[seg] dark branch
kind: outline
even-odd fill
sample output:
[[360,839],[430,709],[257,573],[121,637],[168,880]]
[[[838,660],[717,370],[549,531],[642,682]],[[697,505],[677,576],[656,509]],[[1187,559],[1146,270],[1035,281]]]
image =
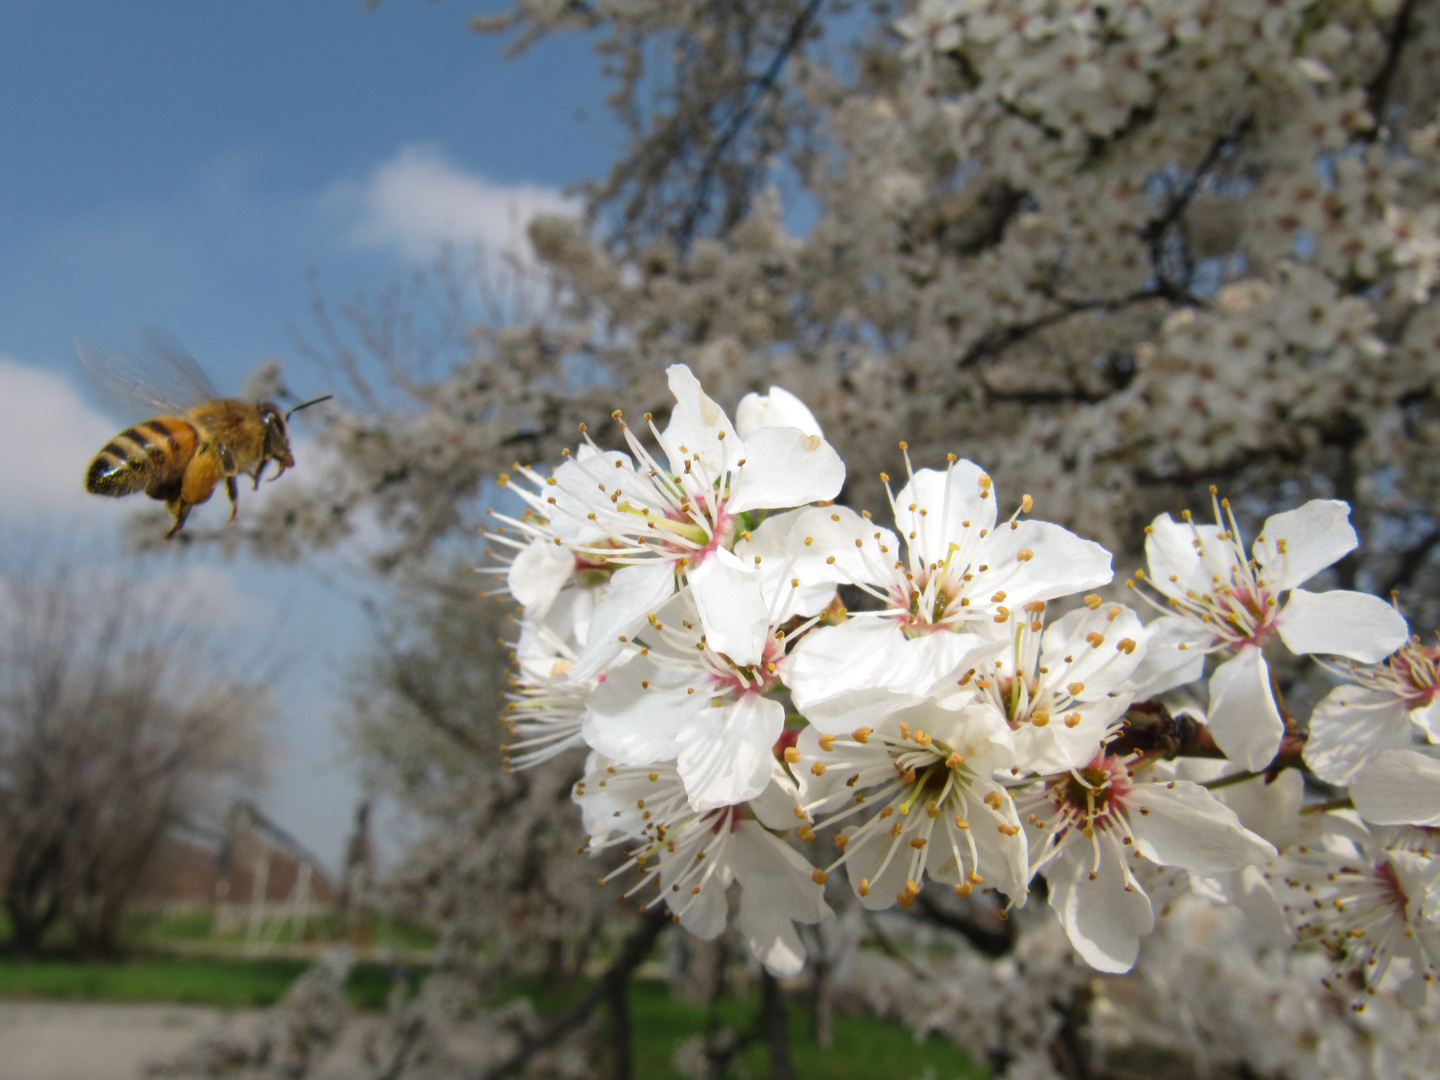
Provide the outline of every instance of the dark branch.
[[766,70],[753,82],[749,93],[731,116],[703,160],[695,185],[695,192],[677,228],[676,241],[682,249],[688,248],[700,219],[708,204],[716,172],[722,157],[739,135],[760,103],[777,90],[781,73],[812,27],[824,0],[811,0],[792,23],[788,33]]
[[1405,0],[1397,14],[1388,37],[1386,55],[1378,72],[1366,91],[1366,105],[1375,123],[1377,132],[1384,123],[1383,113],[1398,69],[1400,56],[1404,46],[1409,37],[1410,24],[1415,0]]
[[942,905],[930,894],[922,891],[917,898],[917,913],[927,920],[957,933],[966,939],[972,947],[987,956],[998,958],[1012,952],[1016,939],[1015,931],[1010,921],[999,923],[1000,929],[989,927],[965,914],[951,910]]
[[1436,527],[1426,534],[1421,540],[1403,551],[1396,566],[1378,590],[1380,596],[1386,596],[1411,582],[1414,577],[1428,560],[1440,542],[1440,527]]
[[585,1021],[602,1001],[613,1000],[618,988],[623,989],[634,972],[647,958],[660,934],[672,921],[668,909],[662,908],[645,913],[639,927],[627,938],[615,959],[591,989],[569,1010],[533,1036],[522,1040],[521,1046],[509,1058],[482,1074],[481,1080],[498,1080],[515,1075],[525,1067],[536,1053],[553,1046]]

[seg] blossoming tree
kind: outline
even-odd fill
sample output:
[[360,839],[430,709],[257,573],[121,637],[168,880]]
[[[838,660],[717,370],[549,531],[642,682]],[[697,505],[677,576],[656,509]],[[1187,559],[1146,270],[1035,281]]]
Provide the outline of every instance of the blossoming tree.
[[[515,32],[517,49],[570,29],[591,31],[617,77],[613,105],[630,141],[609,176],[589,186],[587,220],[539,219],[529,229],[551,297],[544,314],[485,325],[447,307],[436,329],[467,326],[454,362],[430,380],[393,300],[321,320],[320,354],[350,376],[356,407],[329,425],[334,468],[276,494],[250,540],[274,554],[333,544],[366,524],[377,570],[414,586],[463,538],[518,608],[506,756],[517,776],[561,777],[575,805],[549,800],[545,831],[531,814],[518,846],[570,829],[604,881],[703,940],[734,934],[772,985],[817,962],[873,1004],[986,1055],[998,1076],[1086,1076],[1097,1056],[1140,1039],[1272,1075],[1421,1076],[1434,1055],[1440,1005],[1425,995],[1439,955],[1437,647],[1421,634],[1440,625],[1439,559],[1440,7],[1417,0],[935,0],[854,8],[821,0],[524,4],[476,28]],[[600,985],[606,994],[642,959],[664,921],[650,918]],[[1108,993],[1092,974],[1133,972],[1149,994]],[[447,809],[428,852],[466,850]],[[508,1076],[547,1042],[535,1035],[493,1068]],[[392,735],[425,729],[423,711],[391,714]],[[959,930],[970,948],[934,951],[930,935]],[[596,934],[589,915],[567,921],[578,938]],[[443,662],[472,663],[456,635]],[[426,752],[453,764],[456,738]]]

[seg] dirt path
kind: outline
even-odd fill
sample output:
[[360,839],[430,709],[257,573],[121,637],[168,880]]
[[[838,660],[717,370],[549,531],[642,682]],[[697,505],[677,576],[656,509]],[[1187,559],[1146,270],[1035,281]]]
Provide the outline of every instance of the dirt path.
[[137,1080],[146,1061],[178,1052],[224,1017],[231,1023],[247,1023],[256,1013],[249,1011],[226,1011],[207,1007],[155,1004],[127,1005],[21,1001],[0,1001],[0,1080]]

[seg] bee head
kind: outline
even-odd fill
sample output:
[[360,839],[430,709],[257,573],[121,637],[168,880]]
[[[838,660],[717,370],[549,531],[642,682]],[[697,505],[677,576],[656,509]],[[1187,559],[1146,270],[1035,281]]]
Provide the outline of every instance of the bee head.
[[325,395],[296,405],[284,413],[273,403],[263,402],[257,406],[262,422],[264,431],[263,450],[260,465],[255,475],[255,483],[257,488],[266,464],[273,459],[280,466],[272,479],[276,479],[295,464],[290,448],[288,432],[288,419],[295,412],[331,399],[333,395]]
[[262,460],[262,470],[264,463],[274,459],[280,467],[272,479],[277,478],[287,469],[294,466],[294,460],[290,450],[287,420],[287,414],[282,413],[273,403],[265,402],[258,406],[264,430]]

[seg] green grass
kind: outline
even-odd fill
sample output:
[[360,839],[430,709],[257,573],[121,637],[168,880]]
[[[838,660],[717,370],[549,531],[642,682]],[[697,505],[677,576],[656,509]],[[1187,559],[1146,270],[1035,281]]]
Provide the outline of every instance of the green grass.
[[[928,1072],[936,1080],[969,1080],[987,1075],[957,1048],[935,1036],[919,1044],[909,1031],[871,1016],[836,1013],[833,1049],[824,1052],[816,1044],[809,1029],[809,1015],[798,1002],[788,1004],[791,1055],[796,1080],[915,1080]],[[682,1080],[672,1061],[676,1042],[704,1031],[705,1007],[674,998],[662,980],[639,980],[632,987],[631,1006],[635,1036],[635,1075],[660,1080]],[[720,1011],[724,1023],[743,1035],[754,1023],[759,995],[753,994],[744,999],[723,1002]],[[748,1076],[762,1078],[769,1075],[768,1049],[757,1040],[741,1058]]]
[[234,1007],[265,1006],[277,1001],[308,964],[302,960],[272,959],[245,960],[169,957],[144,957],[111,964],[46,959],[23,963],[0,960],[0,996],[117,1002],[159,1001]]
[[[170,943],[212,942],[229,945],[241,945],[247,940],[243,923],[222,933],[215,931],[213,913],[207,907],[187,911],[158,913],[136,912],[126,918],[121,938],[132,945],[161,946]],[[266,924],[264,939],[283,945],[316,942],[339,942],[347,937],[343,919],[336,913],[325,913],[305,921],[303,925],[294,920],[283,920],[280,925]],[[437,936],[429,929],[377,915],[372,922],[371,945],[381,949],[428,950],[436,944]]]
[[[0,996],[112,1002],[167,1002],[236,1008],[267,1006],[277,1001],[309,964],[299,959],[228,959],[208,957],[142,955],[111,965],[52,959],[21,963],[0,957]],[[792,1054],[797,1080],[908,1080],[927,1074],[937,1080],[968,1080],[986,1075],[956,1048],[936,1037],[920,1044],[904,1029],[869,1016],[836,1014],[833,1050],[820,1051],[810,1034],[808,1014],[798,1002],[789,1005]],[[633,983],[631,999],[636,1075],[657,1080],[681,1080],[672,1060],[677,1042],[704,1031],[705,1007],[672,997],[664,981],[645,979]],[[385,965],[365,961],[353,967],[345,988],[352,1003],[361,1008],[382,1008],[391,992],[393,971]],[[754,995],[721,1003],[721,1021],[742,1035],[752,1028],[758,998]],[[741,1074],[761,1078],[769,1075],[766,1047],[757,1041],[743,1054]],[[534,995],[538,1007],[548,1013],[559,1012],[578,991],[560,995],[550,987]],[[536,988],[516,984],[503,996],[510,999]],[[405,973],[412,991],[423,974],[423,968]]]
[[[216,1006],[225,1008],[262,1007],[276,1003],[310,963],[296,958],[231,959],[207,957],[139,956],[115,963],[87,963],[56,958],[20,963],[0,958],[0,997],[12,997],[113,1002],[165,1002]],[[364,962],[355,964],[346,983],[347,997],[359,1008],[382,1008],[393,984],[389,967],[376,963]]]

